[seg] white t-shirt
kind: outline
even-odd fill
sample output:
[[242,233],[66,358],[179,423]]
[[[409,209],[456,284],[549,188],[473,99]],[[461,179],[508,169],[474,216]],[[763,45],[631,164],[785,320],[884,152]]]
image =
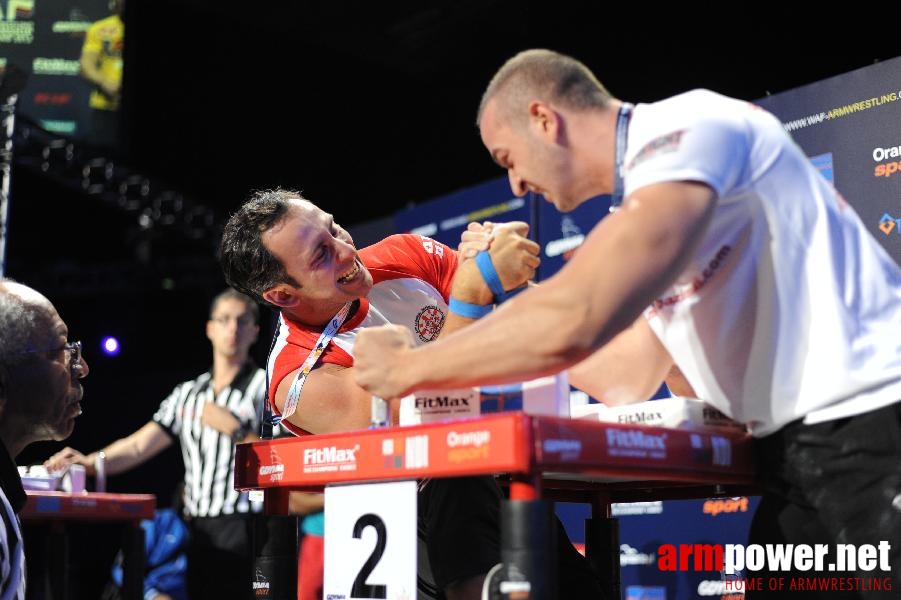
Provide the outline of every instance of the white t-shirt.
[[656,103],[636,105],[629,128],[624,173],[626,195],[653,183],[691,180],[707,183],[719,196],[712,222],[684,273],[643,313],[698,395],[734,419],[747,423],[754,435],[764,436],[795,420],[815,423],[869,411],[901,400],[901,269],[863,226],[855,212],[806,157],[775,117],[753,104],[697,89]]

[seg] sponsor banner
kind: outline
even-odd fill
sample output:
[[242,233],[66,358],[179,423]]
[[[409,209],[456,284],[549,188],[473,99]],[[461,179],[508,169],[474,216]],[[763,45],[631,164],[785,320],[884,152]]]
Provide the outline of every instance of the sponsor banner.
[[111,14],[109,0],[11,0],[0,3],[0,69],[13,65],[25,72],[28,78],[25,87],[18,96],[17,112],[32,119],[49,131],[84,140],[89,134],[90,109],[88,99],[93,86],[80,75],[80,56],[86,33],[91,24]]
[[534,200],[530,194],[523,198],[513,196],[507,177],[501,177],[417,205],[397,212],[394,216],[396,232],[411,232],[427,236],[455,248],[459,245],[461,235],[469,223],[489,221],[497,223],[512,221],[524,221],[530,225],[530,238],[534,239],[537,234],[534,210]]
[[332,483],[368,480],[450,476],[462,474],[487,474],[527,471],[530,464],[524,416],[518,413],[426,425],[358,431],[349,433],[274,439],[238,445],[236,449],[236,489],[251,489],[279,487],[317,488]]
[[537,457],[538,463],[557,470],[591,473],[593,469],[603,469],[607,472],[612,468],[627,470],[630,477],[635,478],[674,480],[710,477],[711,482],[724,483],[745,481],[753,474],[751,448],[748,436],[744,433],[727,429],[715,431],[681,430],[648,426],[632,426],[621,424],[601,424],[585,419],[548,419],[540,419],[536,424],[536,436],[540,443]]
[[593,227],[603,218],[609,214],[610,202],[610,195],[598,196],[582,204],[569,213],[561,213],[541,196],[532,194],[537,207],[539,227],[538,240],[541,247],[541,263],[538,269],[538,281],[548,278],[555,273],[571,258]]
[[[631,479],[680,482],[747,485],[755,477],[749,436],[729,431],[710,432],[609,424],[551,416],[530,416],[518,411],[467,419],[397,428],[372,429],[346,433],[267,440],[236,446],[236,488],[241,490],[274,487],[316,487],[335,482],[449,476],[464,474],[555,472],[567,472],[578,478],[597,473],[604,482],[620,471]],[[472,460],[461,460],[461,449],[478,449]]]
[[901,218],[898,200],[901,195],[901,133],[897,126],[901,119],[901,56],[758,100],[756,104],[775,114],[805,152],[860,216],[865,225],[897,261],[901,263],[901,235],[896,222]]

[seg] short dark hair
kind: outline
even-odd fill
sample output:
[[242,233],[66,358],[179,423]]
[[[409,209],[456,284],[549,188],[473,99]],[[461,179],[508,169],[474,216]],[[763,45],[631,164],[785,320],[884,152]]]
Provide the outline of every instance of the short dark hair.
[[483,95],[478,109],[476,125],[480,123],[486,104],[494,97],[501,98],[502,109],[507,119],[526,118],[526,103],[535,98],[557,103],[569,109],[582,110],[606,107],[612,96],[586,65],[572,57],[548,49],[532,49],[520,52],[505,62],[492,78]]
[[255,325],[259,323],[260,312],[258,303],[255,299],[231,287],[230,287],[217,294],[210,303],[209,316],[211,320],[216,308],[221,301],[228,299],[234,299],[244,302],[247,306],[254,320]]
[[304,199],[299,192],[278,188],[274,189],[257,191],[229,218],[224,228],[219,250],[219,259],[225,280],[232,287],[264,304],[271,305],[262,295],[266,290],[279,283],[298,285],[287,273],[281,262],[266,249],[262,242],[262,235],[286,218],[292,199]]

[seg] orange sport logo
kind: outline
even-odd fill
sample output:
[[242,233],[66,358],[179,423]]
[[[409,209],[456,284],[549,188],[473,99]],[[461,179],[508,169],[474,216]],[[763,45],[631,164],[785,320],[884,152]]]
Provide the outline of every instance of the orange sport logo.
[[901,170],[901,146],[895,146],[893,147],[878,147],[873,150],[872,155],[873,160],[878,163],[883,163],[875,165],[874,174],[875,177],[890,177]]
[[710,499],[704,502],[703,507],[703,513],[714,517],[723,513],[744,513],[748,511],[749,505],[749,499],[746,497],[736,497],[738,498],[716,499]]

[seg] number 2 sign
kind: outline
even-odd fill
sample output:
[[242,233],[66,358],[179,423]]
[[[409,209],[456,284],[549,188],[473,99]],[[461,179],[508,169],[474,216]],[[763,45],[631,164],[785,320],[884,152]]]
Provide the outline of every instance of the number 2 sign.
[[325,487],[324,600],[416,600],[417,556],[417,485],[415,481],[331,486]]

